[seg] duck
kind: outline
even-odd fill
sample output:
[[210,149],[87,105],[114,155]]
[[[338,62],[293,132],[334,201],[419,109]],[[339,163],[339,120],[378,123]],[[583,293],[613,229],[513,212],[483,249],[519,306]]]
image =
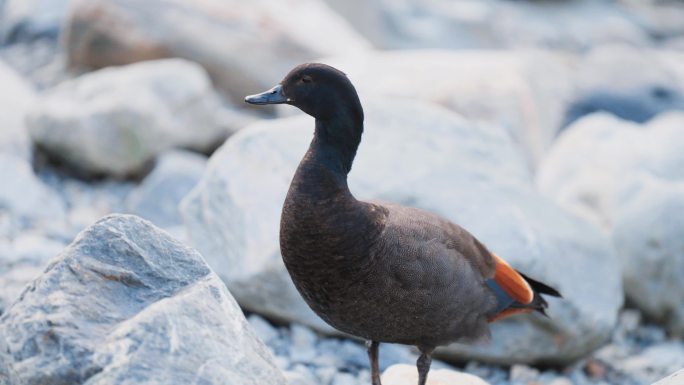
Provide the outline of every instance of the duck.
[[364,131],[364,111],[355,87],[342,71],[322,63],[304,63],[292,69],[281,82],[265,92],[244,97],[246,102],[255,105],[290,104],[316,119],[313,138],[293,177],[282,208],[279,237],[282,259],[296,288],[310,308],[327,323],[338,330],[366,341],[372,385],[381,385],[378,359],[380,342],[414,345],[420,353],[416,363],[419,385],[425,385],[435,348],[455,342],[470,343],[489,339],[489,323],[520,313],[538,312],[546,316],[547,303],[542,295],[562,297],[556,289],[520,273],[461,226],[428,211],[386,202],[357,200],[350,190],[347,180]]

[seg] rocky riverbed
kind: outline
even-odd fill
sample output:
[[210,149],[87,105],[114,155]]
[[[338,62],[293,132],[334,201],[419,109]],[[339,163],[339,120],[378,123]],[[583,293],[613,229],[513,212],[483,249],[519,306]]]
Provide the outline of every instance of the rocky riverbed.
[[[290,108],[255,111],[242,104],[242,96],[269,88],[295,64],[318,59],[344,70],[359,90],[366,116],[364,137],[349,185],[358,198],[387,200],[429,209],[463,225],[515,266],[557,287],[566,298],[550,301],[549,318],[519,315],[493,325],[491,344],[442,348],[430,374],[435,384],[545,385],[680,384],[684,365],[684,134],[684,3],[677,1],[587,1],[431,0],[422,2],[313,0],[265,1],[0,0],[0,253],[0,384],[231,384],[350,385],[371,383],[364,343],[335,332],[308,309],[292,285],[280,258],[277,236],[280,209],[290,178],[310,139],[313,121]],[[400,345],[381,345],[381,364],[386,385],[413,384],[416,351]]]

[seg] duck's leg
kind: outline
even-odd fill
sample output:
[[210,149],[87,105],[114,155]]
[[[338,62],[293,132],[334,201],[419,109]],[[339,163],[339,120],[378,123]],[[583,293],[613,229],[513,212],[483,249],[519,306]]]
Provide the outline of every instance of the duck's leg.
[[370,362],[371,373],[372,385],[381,385],[379,370],[378,355],[379,357],[379,342],[375,341],[366,341],[367,350]]
[[433,347],[428,347],[420,346],[418,347],[421,352],[421,354],[417,361],[417,366],[419,377],[418,385],[425,385],[430,367],[431,366]]

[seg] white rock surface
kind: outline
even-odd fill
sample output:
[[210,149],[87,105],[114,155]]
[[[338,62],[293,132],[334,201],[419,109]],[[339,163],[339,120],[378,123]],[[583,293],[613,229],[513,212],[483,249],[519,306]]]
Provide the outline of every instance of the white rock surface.
[[681,134],[684,126],[684,113],[674,112],[658,116],[643,126],[621,120],[606,114],[593,114],[576,122],[561,136],[540,166],[537,182],[542,192],[573,213],[602,226],[607,232],[611,232],[614,245],[620,257],[626,295],[646,314],[666,325],[670,331],[679,334],[684,333],[684,309],[681,299],[684,295],[680,272],[684,270],[682,259],[684,224],[684,160],[684,138]]
[[628,298],[642,310],[647,316],[660,322],[671,332],[677,335],[684,335],[684,285],[681,274],[684,270],[684,181],[675,184],[644,180],[639,190],[629,202],[620,209],[616,219],[613,234],[614,245],[621,258],[625,292]]
[[259,384],[285,384],[285,379],[277,369],[267,348],[257,339],[239,308],[221,281],[209,268],[197,252],[177,242],[148,222],[134,216],[112,215],[101,220],[81,233],[73,243],[51,262],[43,274],[30,284],[15,303],[0,318],[0,376],[13,384],[187,384],[191,383],[214,384]]
[[12,69],[0,61],[0,83],[2,86],[0,89],[0,106],[2,106],[2,113],[0,113],[0,152],[13,154],[26,160],[30,160],[31,154],[30,141],[27,133],[25,121],[27,112],[36,104],[36,97],[35,92],[28,83],[24,80]]
[[[489,383],[474,375],[447,369],[439,369],[435,370],[431,370],[428,374],[426,385],[489,385]],[[388,368],[382,373],[381,380],[384,385],[415,385],[418,381],[418,373],[415,365],[397,364]]]
[[29,116],[29,132],[33,140],[52,155],[85,172],[123,176],[138,172],[159,153],[172,147],[184,147],[202,150],[211,148],[228,135],[227,129],[219,124],[216,117],[222,108],[205,72],[196,64],[180,59],[169,59],[135,64],[123,67],[100,70],[63,83],[46,93],[37,107]]
[[159,156],[152,171],[135,190],[131,192],[126,202],[129,211],[152,222],[156,225],[165,228],[181,225],[182,221],[178,207],[180,202],[194,187],[199,182],[208,160],[205,156],[187,151],[173,150]]
[[327,58],[322,61],[340,69],[347,74],[354,83],[362,99],[375,96],[397,98],[411,98],[440,104],[470,119],[492,123],[506,128],[521,146],[532,164],[543,154],[554,138],[563,121],[567,102],[574,93],[571,68],[574,58],[562,54],[537,51],[501,51],[475,50],[453,51],[427,50],[411,50],[407,51],[382,52]]
[[65,214],[65,206],[59,195],[44,184],[37,178],[28,162],[11,154],[0,153],[0,180],[5,181],[0,189],[0,213],[7,213],[18,221],[26,220],[30,221],[55,220],[62,218]]
[[[381,199],[416,206],[436,212],[464,225],[496,252],[527,273],[557,287],[567,298],[562,301],[551,300],[551,321],[535,317],[517,317],[493,326],[494,344],[484,347],[450,347],[444,354],[451,359],[474,358],[497,362],[569,362],[599,346],[613,327],[622,298],[616,259],[606,239],[593,227],[570,216],[532,191],[530,174],[523,159],[504,130],[492,126],[473,124],[442,108],[422,103],[394,100],[366,103],[366,130],[350,179],[351,191],[361,199]],[[277,319],[301,322],[325,331],[331,330],[308,309],[294,288],[279,256],[278,229],[281,206],[292,175],[312,136],[313,119],[300,116],[255,124],[232,137],[211,159],[202,181],[182,204],[182,212],[192,240],[245,308]]]
[[202,0],[189,2],[182,0],[154,0],[142,2],[135,0],[79,0],[74,3],[66,31],[66,43],[70,64],[78,66],[99,67],[169,56],[183,57],[200,63],[205,67],[219,87],[240,102],[245,96],[278,81],[295,65],[323,55],[346,53],[370,48],[369,43],[348,25],[344,19],[318,0],[295,0],[281,1],[257,0],[246,2],[239,0]]
[[672,112],[658,117],[644,126],[621,120],[611,115],[602,113],[593,114],[581,119],[568,128],[559,138],[540,164],[537,177],[537,184],[541,192],[554,200],[566,209],[607,229],[611,228],[617,211],[625,203],[644,177],[653,177],[668,181],[684,180],[684,151],[684,136],[680,134],[684,123],[684,113]]

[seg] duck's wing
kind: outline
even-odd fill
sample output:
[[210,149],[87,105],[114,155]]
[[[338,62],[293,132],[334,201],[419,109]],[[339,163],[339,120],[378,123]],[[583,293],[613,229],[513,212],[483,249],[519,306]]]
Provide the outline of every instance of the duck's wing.
[[[418,284],[424,286],[441,286],[448,285],[450,280],[460,280],[471,288],[463,291],[475,296],[477,292],[496,297],[495,305],[488,314],[491,322],[513,314],[537,310],[543,313],[546,303],[541,297],[541,293],[559,296],[557,291],[541,283],[528,278],[518,272],[504,260],[490,251],[468,231],[457,225],[434,214],[414,208],[383,203],[388,212],[382,239],[384,246],[393,248],[393,252],[385,253],[392,258],[398,258],[397,268],[407,272],[395,275],[401,280],[423,280],[432,282],[408,282],[404,284]],[[415,271],[422,272],[428,271],[430,274],[419,274]],[[484,286],[484,291],[478,290]]]

